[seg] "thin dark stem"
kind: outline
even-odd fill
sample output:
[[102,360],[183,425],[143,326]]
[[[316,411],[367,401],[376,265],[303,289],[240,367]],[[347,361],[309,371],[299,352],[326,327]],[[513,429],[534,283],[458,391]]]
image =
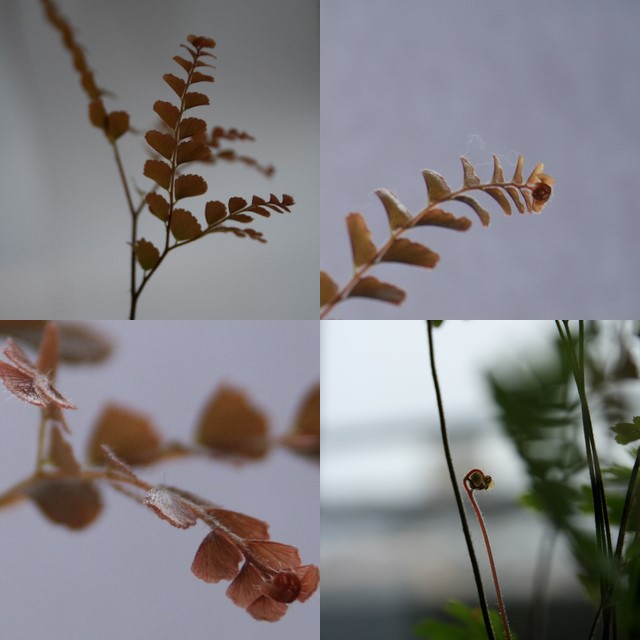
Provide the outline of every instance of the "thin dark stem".
[[[603,480],[596,447],[592,421],[587,398],[584,371],[584,322],[579,320],[578,358],[574,352],[573,341],[568,321],[556,322],[557,328],[566,348],[580,400],[586,453],[590,476],[594,509],[597,548],[602,557],[612,562],[613,558],[611,539],[610,526]],[[612,585],[606,571],[601,571],[600,576],[600,591],[601,601],[599,609],[602,613],[603,623],[603,640],[609,639],[612,627],[614,639],[616,636],[615,609],[611,603]]]
[[470,530],[468,524],[454,466],[449,444],[443,405],[435,361],[435,351],[432,332],[433,328],[432,321],[426,321],[429,350],[430,365],[435,392],[439,416],[441,434],[445,457],[460,519],[471,563],[485,626],[489,640],[496,640],[491,624],[488,607],[478,563],[474,548]]

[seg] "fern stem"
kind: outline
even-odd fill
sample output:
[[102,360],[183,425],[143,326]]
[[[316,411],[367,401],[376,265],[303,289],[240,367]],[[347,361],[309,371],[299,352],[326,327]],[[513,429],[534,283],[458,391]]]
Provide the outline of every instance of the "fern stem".
[[433,339],[433,326],[432,321],[426,320],[430,365],[438,410],[441,431],[441,435],[445,457],[460,519],[473,572],[488,639],[495,640],[495,636],[491,624],[489,612],[479,567],[472,539],[465,512],[461,494],[458,487],[457,476],[455,471],[449,443],[443,404],[435,360],[435,349]]
[[522,193],[526,190],[532,192],[534,188],[528,185],[514,182],[496,183],[491,182],[462,188],[449,194],[445,200],[441,200],[431,203],[412,218],[411,223],[406,226],[398,228],[391,232],[389,239],[384,244],[380,246],[370,260],[354,271],[353,276],[343,288],[339,290],[333,300],[326,304],[320,314],[320,319],[325,319],[335,306],[347,299],[352,291],[370,269],[380,263],[387,252],[396,240],[406,232],[414,228],[418,221],[432,211],[439,208],[442,204],[468,192],[496,188],[501,189],[513,187]]
[[485,475],[478,469],[472,469],[465,477],[463,481],[464,486],[475,513],[480,526],[487,552],[498,603],[499,610],[505,634],[505,640],[511,640],[511,636],[505,607],[503,601],[496,568],[488,535],[482,514],[473,495],[473,487],[469,487],[469,476],[474,473],[479,473]]

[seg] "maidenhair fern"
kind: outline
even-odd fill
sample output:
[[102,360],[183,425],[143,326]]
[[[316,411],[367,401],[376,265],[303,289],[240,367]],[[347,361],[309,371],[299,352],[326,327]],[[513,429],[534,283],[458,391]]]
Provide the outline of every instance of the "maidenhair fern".
[[507,216],[512,214],[511,200],[519,212],[540,213],[551,195],[554,179],[543,173],[543,164],[539,162],[525,181],[523,177],[523,156],[518,157],[515,172],[511,180],[506,180],[499,159],[494,155],[494,170],[491,180],[485,183],[478,177],[472,164],[465,157],[461,158],[464,175],[463,187],[453,191],[442,175],[426,169],[422,173],[428,192],[428,202],[426,207],[413,216],[392,192],[386,189],[380,189],[375,192],[381,201],[387,213],[390,233],[389,239],[379,246],[374,243],[364,217],[359,213],[350,213],[346,219],[352,252],[354,272],[347,284],[341,287],[324,271],[320,271],[320,294],[321,318],[325,318],[335,306],[349,298],[366,297],[396,304],[402,303],[406,296],[405,291],[394,285],[365,274],[373,267],[382,262],[397,262],[427,268],[436,267],[440,255],[424,245],[402,237],[407,231],[419,226],[437,226],[465,232],[471,225],[471,220],[465,216],[458,217],[442,208],[445,203],[460,202],[469,206],[479,218],[483,227],[490,224],[490,214],[469,192],[480,191],[495,199]]
[[[158,99],[152,108],[160,120],[159,125],[146,133],[145,140],[156,156],[145,162],[143,174],[154,182],[138,204],[134,204],[117,142],[123,135],[133,132],[127,111],[108,111],[103,101],[108,92],[96,86],[94,75],[87,62],[84,49],[76,40],[73,26],[60,14],[54,0],[42,0],[47,19],[58,30],[80,76],[82,87],[89,99],[89,119],[94,126],[102,130],[111,145],[131,216],[130,307],[129,319],[135,319],[138,300],[148,282],[171,251],[213,233],[231,233],[237,237],[266,242],[261,232],[244,225],[253,221],[253,216],[269,217],[272,212],[289,212],[295,200],[289,195],[262,197],[254,195],[250,202],[239,196],[231,197],[226,204],[215,199],[207,202],[202,213],[204,224],[183,203],[185,199],[205,194],[209,188],[205,179],[197,173],[184,173],[195,162],[214,164],[219,161],[238,162],[255,169],[268,177],[273,174],[273,167],[263,165],[251,157],[224,146],[225,142],[254,141],[252,135],[234,128],[225,129],[216,125],[208,134],[206,121],[190,115],[192,109],[209,105],[209,97],[192,86],[215,81],[209,71],[216,41],[207,37],[190,35],[183,46],[187,57],[176,55],[173,59],[181,68],[180,76],[170,72],[162,77],[177,96],[177,103]],[[137,234],[140,214],[146,209],[164,224],[164,240],[159,246]]]

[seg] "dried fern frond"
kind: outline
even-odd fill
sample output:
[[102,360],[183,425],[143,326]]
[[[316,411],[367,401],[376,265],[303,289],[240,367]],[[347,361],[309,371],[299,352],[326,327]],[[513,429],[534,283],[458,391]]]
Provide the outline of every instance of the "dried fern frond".
[[63,44],[72,56],[74,67],[79,74],[82,88],[89,98],[89,120],[94,126],[103,130],[109,141],[113,143],[130,129],[128,112],[122,111],[107,112],[102,97],[111,93],[98,87],[95,81],[93,70],[89,67],[83,47],[76,40],[73,26],[60,12],[53,0],[42,0],[43,5],[47,19],[61,35]]
[[430,170],[424,170],[422,174],[428,191],[428,204],[419,213],[412,215],[390,190],[380,189],[375,191],[386,211],[390,230],[390,237],[383,245],[376,246],[363,216],[358,212],[349,214],[346,219],[352,252],[354,273],[350,281],[342,288],[324,271],[320,271],[320,296],[321,318],[325,318],[336,305],[349,298],[366,297],[401,305],[406,296],[405,292],[393,284],[382,282],[374,277],[364,275],[374,266],[382,262],[399,262],[433,269],[439,261],[439,255],[424,245],[401,237],[406,232],[418,226],[437,226],[465,232],[471,225],[471,220],[464,216],[459,217],[441,208],[445,203],[460,202],[470,207],[478,217],[483,227],[490,224],[490,214],[469,192],[480,191],[492,197],[508,216],[512,213],[511,201],[520,213],[540,213],[550,198],[555,180],[543,172],[543,164],[539,162],[525,181],[522,173],[524,162],[522,154],[518,158],[514,175],[510,180],[506,180],[499,159],[493,155],[494,168],[491,180],[485,183],[478,177],[472,164],[465,157],[461,158],[463,170],[463,186],[457,190],[452,190],[442,175]]

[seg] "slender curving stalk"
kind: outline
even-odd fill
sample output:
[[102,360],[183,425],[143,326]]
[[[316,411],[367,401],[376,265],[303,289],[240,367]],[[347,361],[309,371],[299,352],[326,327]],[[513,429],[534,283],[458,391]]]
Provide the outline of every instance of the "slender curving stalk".
[[464,535],[471,563],[486,631],[489,640],[496,640],[492,627],[487,603],[478,563],[472,539],[465,512],[461,494],[458,485],[449,444],[443,405],[438,378],[435,360],[435,351],[433,339],[433,321],[426,320],[431,371],[435,391],[440,423],[442,439],[445,457]]
[[505,608],[500,587],[491,547],[482,514],[473,495],[473,490],[489,490],[493,488],[493,481],[490,475],[485,475],[480,469],[473,469],[464,476],[463,483],[473,508],[480,526],[485,544],[492,574],[494,584],[501,618],[505,634],[505,640],[511,640],[511,636]]

